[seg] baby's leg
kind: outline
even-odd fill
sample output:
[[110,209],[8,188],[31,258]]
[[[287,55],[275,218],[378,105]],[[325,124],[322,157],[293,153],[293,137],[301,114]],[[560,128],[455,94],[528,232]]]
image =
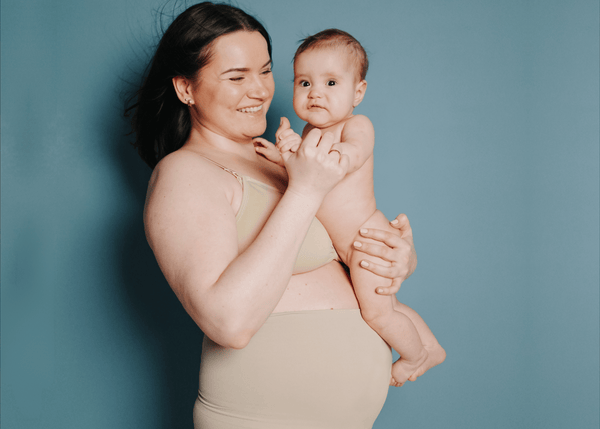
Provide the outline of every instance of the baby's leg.
[[[376,286],[390,286],[391,280],[382,278],[360,267],[359,263],[363,260],[367,259],[380,264],[384,264],[388,262],[365,254],[353,248],[348,258],[351,277],[355,292],[360,305],[362,318],[393,348],[402,356],[392,369],[392,375],[398,385],[402,385],[427,359],[427,352],[423,346],[416,328],[408,316],[394,309],[395,296],[379,295],[375,293]],[[381,212],[377,211],[360,227],[388,230],[399,235],[398,231],[390,227],[386,218]]]
[[443,362],[446,357],[446,353],[437,340],[432,332],[422,318],[411,308],[395,299],[394,298],[393,306],[395,310],[402,313],[408,317],[415,326],[425,349],[428,353],[428,356],[426,360],[409,378],[410,381],[415,381],[417,377],[422,375],[431,368]]

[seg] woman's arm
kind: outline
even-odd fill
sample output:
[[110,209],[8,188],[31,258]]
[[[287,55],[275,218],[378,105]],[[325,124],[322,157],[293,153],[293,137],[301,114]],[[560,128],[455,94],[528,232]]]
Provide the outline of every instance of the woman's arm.
[[388,287],[380,287],[376,289],[376,293],[384,295],[392,295],[397,293],[403,281],[410,277],[416,268],[417,264],[417,256],[414,245],[412,230],[408,219],[405,214],[400,214],[394,220],[390,222],[391,226],[399,230],[401,235],[399,236],[386,231],[374,229],[361,230],[359,233],[363,237],[372,239],[383,243],[383,245],[372,244],[365,241],[357,240],[360,244],[360,251],[391,262],[391,267],[386,267],[366,260],[361,262],[362,267],[382,277],[393,279],[392,284]]
[[295,259],[308,228],[325,195],[344,177],[348,159],[339,157],[336,151],[329,155],[332,139],[317,132],[307,136],[298,152],[285,160],[289,178],[288,188],[256,239],[244,252],[238,254],[235,215],[231,207],[231,195],[221,177],[205,168],[198,168],[198,161],[184,153],[176,153],[164,159],[151,179],[145,212],[146,235],[161,269],[186,310],[207,336],[224,347],[243,348],[275,308],[290,280]]

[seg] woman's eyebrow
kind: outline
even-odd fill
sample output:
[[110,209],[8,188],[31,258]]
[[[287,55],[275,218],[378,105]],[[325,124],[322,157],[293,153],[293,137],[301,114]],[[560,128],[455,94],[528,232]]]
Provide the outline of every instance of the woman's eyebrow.
[[[242,67],[244,68],[231,68],[221,73],[221,75],[224,74],[232,72],[246,72],[250,71],[250,69],[246,67]],[[272,63],[272,60],[268,60],[261,68],[262,68],[266,67]]]

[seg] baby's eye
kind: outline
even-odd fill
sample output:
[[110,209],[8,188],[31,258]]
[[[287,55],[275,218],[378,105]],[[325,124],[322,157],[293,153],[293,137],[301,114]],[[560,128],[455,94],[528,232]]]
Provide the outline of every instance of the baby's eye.
[[300,81],[299,84],[300,86],[305,87],[309,87],[310,85],[310,83],[306,81]]
[[332,86],[336,85],[336,82],[334,80],[330,80],[327,82],[327,86]]

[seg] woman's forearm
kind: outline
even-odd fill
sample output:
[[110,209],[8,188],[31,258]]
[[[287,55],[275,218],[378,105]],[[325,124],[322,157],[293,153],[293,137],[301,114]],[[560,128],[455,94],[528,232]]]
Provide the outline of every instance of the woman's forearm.
[[[225,346],[237,348],[244,347],[269,316],[278,303],[290,280],[297,255],[307,232],[321,202],[318,198],[307,198],[291,192],[286,192],[253,243],[233,260],[211,286],[199,293],[194,293],[192,287],[184,287],[189,292],[186,297],[188,311],[203,330],[214,341]],[[189,275],[186,282],[193,284],[202,273],[198,272]]]

